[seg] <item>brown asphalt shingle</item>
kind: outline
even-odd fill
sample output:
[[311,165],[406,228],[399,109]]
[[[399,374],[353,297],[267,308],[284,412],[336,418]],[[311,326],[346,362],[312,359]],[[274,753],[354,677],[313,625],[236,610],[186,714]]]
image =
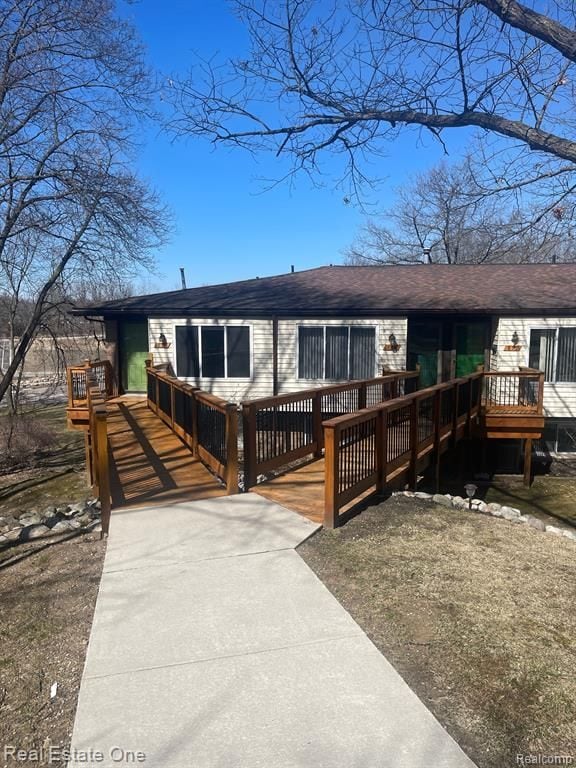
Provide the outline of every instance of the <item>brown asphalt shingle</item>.
[[576,264],[551,264],[505,265],[331,266],[270,277],[129,298],[106,303],[89,309],[94,314],[134,314],[201,317],[216,316],[263,317],[276,315],[318,317],[352,315],[361,317],[416,312],[498,313],[503,314],[576,314]]

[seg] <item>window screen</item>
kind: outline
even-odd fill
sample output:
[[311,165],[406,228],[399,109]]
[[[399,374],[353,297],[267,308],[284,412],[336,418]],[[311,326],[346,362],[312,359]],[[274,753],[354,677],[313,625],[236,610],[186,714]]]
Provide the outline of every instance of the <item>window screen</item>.
[[195,378],[200,376],[199,365],[198,342],[198,328],[190,326],[177,326],[175,330],[176,346],[176,357],[177,375],[186,378]]
[[375,367],[375,328],[351,327],[350,332],[350,379],[365,379],[374,377]]
[[544,371],[546,381],[554,381],[554,360],[555,330],[543,329],[533,329],[530,334],[529,367],[539,370]]
[[247,327],[229,327],[226,329],[227,335],[227,374],[228,378],[250,378],[250,329]]
[[576,382],[576,328],[560,328],[558,332],[558,348],[557,361],[556,380],[559,382]]
[[299,378],[310,379],[322,379],[324,376],[324,327],[299,327]]

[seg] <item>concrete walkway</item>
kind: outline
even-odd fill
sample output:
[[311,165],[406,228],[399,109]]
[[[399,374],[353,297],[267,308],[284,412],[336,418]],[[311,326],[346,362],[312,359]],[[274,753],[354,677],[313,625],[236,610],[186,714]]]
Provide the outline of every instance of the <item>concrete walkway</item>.
[[473,768],[473,764],[293,549],[317,529],[317,525],[257,495],[247,494],[169,506],[164,508],[118,510],[114,514],[71,744],[77,755],[69,765],[119,766],[140,764],[150,768]]

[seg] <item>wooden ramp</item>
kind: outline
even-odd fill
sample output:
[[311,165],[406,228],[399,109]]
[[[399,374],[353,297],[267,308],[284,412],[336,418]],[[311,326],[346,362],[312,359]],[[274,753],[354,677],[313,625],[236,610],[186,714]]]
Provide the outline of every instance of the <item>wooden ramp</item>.
[[111,459],[111,494],[113,507],[161,505],[227,495],[226,488],[204,466],[162,420],[149,409],[145,400],[127,397],[108,401],[107,405],[108,415],[107,420]]

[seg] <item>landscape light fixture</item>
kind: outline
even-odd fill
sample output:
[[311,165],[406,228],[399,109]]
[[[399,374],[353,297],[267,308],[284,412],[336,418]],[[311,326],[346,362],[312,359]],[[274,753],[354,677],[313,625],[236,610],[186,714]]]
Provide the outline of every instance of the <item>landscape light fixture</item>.
[[471,509],[472,500],[477,490],[477,486],[471,483],[469,483],[464,486],[466,494],[468,497],[469,505],[469,509]]

